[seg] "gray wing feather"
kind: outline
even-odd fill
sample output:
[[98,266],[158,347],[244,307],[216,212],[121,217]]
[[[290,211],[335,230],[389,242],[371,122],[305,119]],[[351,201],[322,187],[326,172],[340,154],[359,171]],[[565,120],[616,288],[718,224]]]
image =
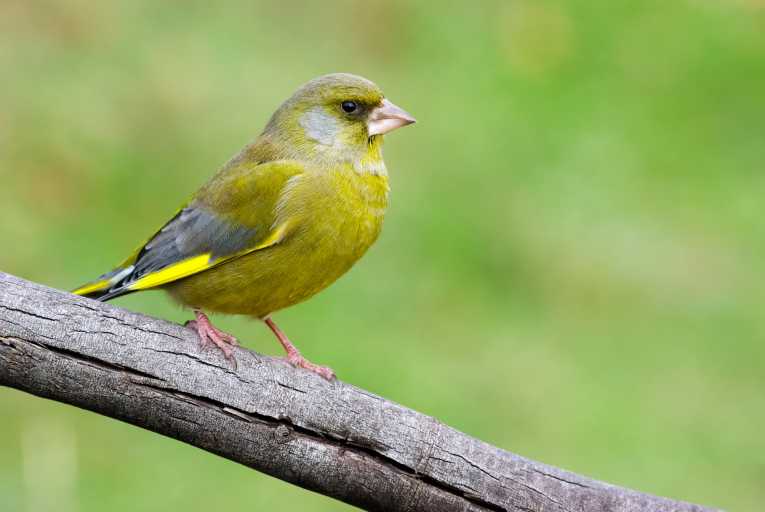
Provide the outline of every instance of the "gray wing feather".
[[86,294],[92,298],[103,301],[130,293],[128,286],[145,275],[186,259],[203,254],[211,253],[211,260],[236,254],[252,246],[258,233],[256,229],[239,225],[215,215],[199,205],[190,205],[182,210],[151,238],[139,252],[134,263],[126,268],[121,267],[101,276],[99,279],[108,279],[110,283],[109,289],[96,291]]
[[119,285],[126,285],[149,273],[194,256],[211,252],[213,259],[234,254],[248,248],[257,234],[255,229],[235,224],[212,213],[199,206],[190,206],[185,208],[162,228],[141,250],[134,264],[134,269]]

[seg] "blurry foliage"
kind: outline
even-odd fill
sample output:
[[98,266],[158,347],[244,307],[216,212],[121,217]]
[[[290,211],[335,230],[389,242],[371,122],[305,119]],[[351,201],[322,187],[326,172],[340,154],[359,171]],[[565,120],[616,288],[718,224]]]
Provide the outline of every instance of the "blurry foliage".
[[[163,222],[217,167],[260,131],[271,112],[302,82],[326,72],[351,71],[376,80],[394,101],[411,111],[420,122],[387,138],[386,153],[392,180],[392,205],[381,240],[350,274],[317,298],[277,316],[309,358],[333,367],[342,378],[427,413],[493,444],[578,472],[643,490],[736,510],[755,510],[765,499],[765,327],[762,270],[765,259],[765,132],[765,3],[757,0],[704,0],[625,2],[488,1],[480,2],[114,2],[5,0],[0,6],[0,196],[0,269],[66,290],[111,267]],[[0,509],[40,511],[55,502],[61,511],[222,509],[341,510],[347,507],[158,436],[72,408],[0,390]],[[278,345],[259,323],[238,317],[219,320],[255,350],[278,354]],[[179,321],[189,317],[158,293],[147,293],[120,300],[123,306]]]

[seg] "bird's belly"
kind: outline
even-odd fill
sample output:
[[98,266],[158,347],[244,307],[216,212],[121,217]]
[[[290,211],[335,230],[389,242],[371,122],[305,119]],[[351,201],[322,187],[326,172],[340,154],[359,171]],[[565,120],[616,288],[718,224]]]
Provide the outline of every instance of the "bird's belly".
[[169,285],[167,290],[182,304],[207,310],[233,314],[245,314],[263,318],[273,312],[305,300],[328,286],[348,270],[367,251],[380,233],[383,209],[346,201],[334,204],[332,214],[307,218],[282,242],[269,248],[254,252]]

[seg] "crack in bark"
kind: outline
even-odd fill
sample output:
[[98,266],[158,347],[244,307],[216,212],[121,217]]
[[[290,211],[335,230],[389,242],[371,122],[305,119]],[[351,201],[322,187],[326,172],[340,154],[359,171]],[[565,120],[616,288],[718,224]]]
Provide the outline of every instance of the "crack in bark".
[[487,470],[476,464],[466,457],[461,455],[457,453],[447,452],[452,455],[464,461],[468,464],[481,472],[495,481],[500,482],[500,479]]
[[568,512],[573,512],[567,507],[553,498],[553,497],[542,491],[530,484],[510,477],[508,477],[509,480],[539,496],[541,496],[546,500],[552,503],[562,510]]
[[143,346],[144,349],[159,353],[170,354],[187,358],[206,366],[214,368],[237,377],[242,383],[251,383],[251,382],[241,378],[238,373],[227,367],[209,362],[189,352],[167,349],[160,349],[148,346]]
[[[38,314],[24,309],[16,308],[9,306],[0,304],[0,309],[7,311],[11,311],[20,314],[24,316],[31,317],[47,321],[57,322],[61,320],[57,318],[53,318]],[[22,325],[20,324],[14,324],[17,325]]]
[[531,472],[547,477],[552,478],[561,482],[571,485],[587,489],[591,487],[582,483],[566,479],[551,473],[546,472],[535,468],[531,468]]
[[165,379],[133,368],[105,361],[76,351],[41,343],[37,341],[30,340],[13,337],[0,337],[0,340],[8,340],[16,343],[16,347],[21,347],[25,343],[31,344],[42,350],[48,350],[68,359],[76,361],[82,364],[87,364],[91,366],[106,370],[119,372],[129,377],[137,377],[143,379],[149,379],[153,381],[165,382]]
[[277,385],[281,386],[281,387],[289,389],[302,394],[306,394],[308,392],[307,391],[291,385],[287,383],[282,382],[278,380],[276,380]]

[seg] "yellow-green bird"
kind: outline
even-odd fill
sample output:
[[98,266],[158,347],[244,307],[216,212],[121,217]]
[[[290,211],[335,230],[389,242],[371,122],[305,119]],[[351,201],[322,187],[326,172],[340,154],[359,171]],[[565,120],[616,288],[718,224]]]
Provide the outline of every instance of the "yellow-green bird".
[[338,73],[319,77],[302,86],[276,110],[260,136],[233,158],[197,192],[185,206],[130,257],[113,270],[72,292],[104,301],[136,291],[160,288],[166,290],[178,302],[193,309],[197,318],[187,323],[197,331],[203,346],[212,342],[232,361],[237,339],[213,326],[204,311],[249,315],[264,320],[285,348],[290,363],[333,379],[333,370],[308,362],[273,321],[270,314],[302,301],[322,290],[351,268],[379,236],[388,201],[389,185],[382,153],[383,134],[415,122],[415,118],[386,99],[377,84],[356,75]]

